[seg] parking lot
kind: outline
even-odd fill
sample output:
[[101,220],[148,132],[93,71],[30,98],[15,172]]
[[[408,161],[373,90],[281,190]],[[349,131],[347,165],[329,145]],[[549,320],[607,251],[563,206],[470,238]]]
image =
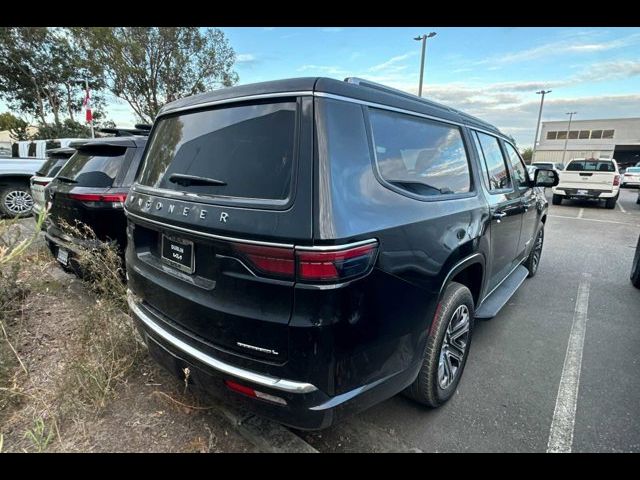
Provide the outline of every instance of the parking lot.
[[[300,434],[319,451],[547,452],[554,411],[559,432],[567,437],[572,452],[640,452],[640,328],[640,292],[631,285],[629,276],[634,250],[640,230],[640,205],[636,205],[637,190],[622,189],[616,210],[608,210],[595,203],[571,201],[550,208],[540,269],[535,277],[526,281],[496,318],[477,324],[469,359],[456,395],[438,410],[428,410],[399,395],[322,432]],[[575,416],[563,408],[572,374],[578,388]],[[570,336],[575,323],[573,339],[580,339],[578,326],[585,325],[583,348],[571,349],[569,366],[564,368]],[[557,398],[564,369],[563,396]]]

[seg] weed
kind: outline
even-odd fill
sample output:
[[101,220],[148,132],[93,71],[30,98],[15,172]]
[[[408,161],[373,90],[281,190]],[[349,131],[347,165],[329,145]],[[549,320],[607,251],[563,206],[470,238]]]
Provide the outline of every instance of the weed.
[[41,418],[35,419],[33,429],[28,429],[23,437],[30,440],[38,453],[44,452],[53,439],[54,435],[53,429],[51,427],[47,428],[43,419]]

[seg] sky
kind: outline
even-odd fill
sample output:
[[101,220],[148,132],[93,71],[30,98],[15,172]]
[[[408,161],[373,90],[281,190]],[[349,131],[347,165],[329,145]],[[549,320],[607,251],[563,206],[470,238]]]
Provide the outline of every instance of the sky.
[[[427,40],[423,96],[477,116],[496,125],[504,132],[514,137],[521,149],[532,145],[541,97],[534,92],[543,89],[553,91],[546,96],[542,120],[564,120],[568,111],[578,111],[573,119],[640,117],[640,28],[569,28],[427,27],[394,28],[378,27],[222,27],[237,55],[236,69],[240,84],[303,76],[323,76],[341,79],[351,76],[361,77],[417,94],[419,76],[421,43],[412,38],[434,30],[438,35]],[[136,122],[133,113],[126,103],[112,97],[106,112],[117,124],[128,127]]]

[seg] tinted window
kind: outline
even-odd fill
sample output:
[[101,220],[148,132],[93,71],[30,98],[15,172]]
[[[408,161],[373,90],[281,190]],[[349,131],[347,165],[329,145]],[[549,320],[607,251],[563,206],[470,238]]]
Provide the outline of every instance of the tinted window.
[[479,132],[475,132],[480,144],[480,153],[483,158],[488,178],[489,188],[490,191],[511,188],[511,182],[502,152],[497,138]]
[[568,171],[594,171],[615,172],[614,166],[612,162],[608,161],[587,160],[585,161],[576,161],[570,162],[567,166],[565,170]]
[[68,156],[63,157],[57,156],[50,156],[36,173],[37,175],[45,177],[54,177],[60,170],[65,164],[69,158]]
[[558,132],[557,133],[557,139],[566,139],[567,137],[567,132],[565,131],[560,131]]
[[82,150],[75,153],[58,173],[58,176],[70,178],[76,181],[76,186],[87,187],[98,187],[107,188],[112,186],[123,162],[126,151],[126,148],[107,148],[96,150]]
[[591,139],[601,139],[602,137],[602,130],[592,130],[591,133]]
[[614,130],[604,130],[602,136],[603,139],[610,139],[614,138]]
[[547,137],[546,135],[547,140],[555,140],[558,132],[554,131],[550,131],[548,132],[547,133]]
[[569,134],[569,139],[577,139],[579,134],[579,131],[575,130],[577,131],[570,131]]
[[590,130],[581,130],[579,133],[579,139],[589,139],[590,137]]
[[[513,169],[514,176],[514,180],[516,184],[519,188],[529,188],[529,180],[526,168],[522,160],[517,152],[513,146],[505,142],[504,144],[511,164]],[[537,165],[540,167],[545,168],[543,165]]]
[[[198,194],[263,199],[287,199],[290,193],[293,167],[296,115],[296,102],[287,102],[255,104],[214,109],[159,119],[155,127],[139,178],[139,183],[150,187],[184,191]],[[220,180],[226,185],[197,184],[183,185],[170,181],[171,174],[181,174]]]
[[459,128],[445,124],[403,114],[370,108],[370,117],[373,133],[374,149],[380,175],[388,182],[409,192],[421,195],[433,195],[470,192],[470,177],[468,160]]

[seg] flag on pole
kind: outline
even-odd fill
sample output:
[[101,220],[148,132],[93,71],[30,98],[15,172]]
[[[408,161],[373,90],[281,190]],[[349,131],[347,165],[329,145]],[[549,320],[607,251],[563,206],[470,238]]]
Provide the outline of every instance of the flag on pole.
[[90,95],[90,91],[87,84],[86,93],[86,95],[83,104],[86,110],[86,122],[88,123],[92,123],[92,113],[90,99],[91,99]]

